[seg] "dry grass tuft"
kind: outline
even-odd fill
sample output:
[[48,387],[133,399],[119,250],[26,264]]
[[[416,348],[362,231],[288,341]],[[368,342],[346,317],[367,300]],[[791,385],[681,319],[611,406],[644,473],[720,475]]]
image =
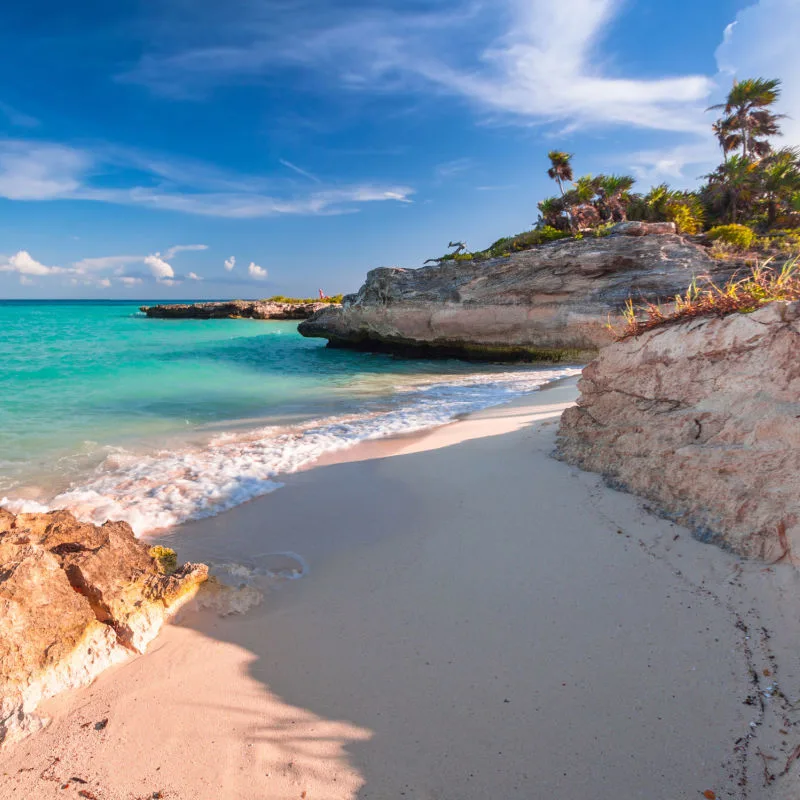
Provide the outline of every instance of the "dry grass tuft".
[[723,286],[718,286],[707,276],[693,279],[685,295],[677,295],[672,303],[665,307],[657,303],[648,302],[638,306],[629,298],[623,313],[623,324],[621,328],[609,323],[609,328],[617,341],[632,337],[661,326],[690,318],[704,316],[723,316],[733,313],[749,313],[770,302],[800,300],[800,256],[787,261],[780,270],[770,267],[770,260],[753,268],[750,274],[741,279],[733,278]]

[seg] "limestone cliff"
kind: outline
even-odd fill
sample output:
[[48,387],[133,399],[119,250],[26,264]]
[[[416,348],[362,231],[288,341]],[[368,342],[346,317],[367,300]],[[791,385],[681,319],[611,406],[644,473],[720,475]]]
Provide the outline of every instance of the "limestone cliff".
[[610,314],[617,312],[631,296],[638,300],[669,299],[685,291],[693,276],[708,274],[723,282],[735,269],[731,264],[721,264],[708,256],[706,249],[675,234],[673,224],[622,223],[610,237],[562,240],[489,261],[448,261],[419,269],[382,268],[371,271],[357,294],[346,296],[341,308],[324,308],[298,326],[304,336],[327,338],[332,346],[406,353],[492,359],[587,360],[612,340],[606,326]]
[[14,515],[0,508],[0,745],[18,740],[44,724],[34,712],[41,701],[61,691],[90,683],[100,672],[134,652],[143,652],[167,618],[195,593],[208,574],[205,565],[187,564],[166,575],[145,544],[136,539],[128,523],[110,522],[100,527],[79,522],[65,511]]
[[800,303],[773,303],[751,314],[735,314],[722,318],[702,318],[662,327],[605,348],[583,372],[578,405],[565,411],[561,422],[558,451],[563,460],[606,476],[612,484],[647,498],[668,515],[693,528],[700,538],[719,543],[745,555],[772,561],[786,558],[800,564]]

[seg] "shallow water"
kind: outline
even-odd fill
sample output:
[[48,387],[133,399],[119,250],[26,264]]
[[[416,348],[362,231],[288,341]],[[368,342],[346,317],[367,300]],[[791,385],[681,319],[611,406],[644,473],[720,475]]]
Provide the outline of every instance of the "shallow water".
[[281,475],[295,471],[325,454],[369,439],[419,430],[449,421],[458,414],[497,404],[576,370],[477,365],[456,361],[402,360],[387,356],[326,349],[323,341],[305,339],[296,332],[296,323],[246,320],[147,320],[134,302],[0,301],[0,499],[12,510],[67,507],[86,520],[127,519],[139,534],[216,513],[279,487]]

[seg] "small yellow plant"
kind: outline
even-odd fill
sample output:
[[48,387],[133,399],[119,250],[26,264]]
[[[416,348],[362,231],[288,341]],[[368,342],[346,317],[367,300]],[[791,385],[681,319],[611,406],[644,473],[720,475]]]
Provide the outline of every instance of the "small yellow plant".
[[722,243],[738,250],[748,250],[753,244],[756,236],[753,230],[744,225],[736,224],[731,224],[713,227],[708,233],[708,237],[713,241]]
[[175,550],[159,545],[150,548],[149,553],[150,557],[153,558],[160,573],[165,575],[169,575],[175,572],[177,568],[177,555]]
[[778,270],[770,266],[770,260],[754,267],[747,277],[738,280],[734,277],[723,286],[718,286],[708,277],[694,278],[684,295],[676,295],[670,308],[665,308],[657,303],[646,303],[637,307],[632,299],[628,299],[621,313],[624,325],[619,329],[609,322],[608,327],[618,341],[634,336],[665,324],[699,316],[724,316],[735,312],[746,313],[754,311],[764,304],[775,301],[800,301],[800,257],[796,257],[785,262],[782,268]]

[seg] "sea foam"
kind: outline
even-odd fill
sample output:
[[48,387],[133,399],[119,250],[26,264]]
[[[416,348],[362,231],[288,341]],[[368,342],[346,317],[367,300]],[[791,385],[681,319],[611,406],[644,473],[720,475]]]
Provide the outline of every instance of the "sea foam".
[[0,504],[15,512],[69,509],[80,519],[100,524],[108,520],[126,520],[138,535],[164,529],[185,521],[212,516],[281,487],[280,477],[300,470],[326,454],[349,448],[363,441],[416,432],[450,422],[459,415],[497,405],[534,390],[555,379],[580,373],[575,367],[478,374],[406,388],[397,392],[389,403],[365,403],[362,412],[324,418],[290,428],[270,426],[249,431],[216,435],[201,447],[157,451],[143,455],[116,449],[89,477],[45,503],[4,498]]

